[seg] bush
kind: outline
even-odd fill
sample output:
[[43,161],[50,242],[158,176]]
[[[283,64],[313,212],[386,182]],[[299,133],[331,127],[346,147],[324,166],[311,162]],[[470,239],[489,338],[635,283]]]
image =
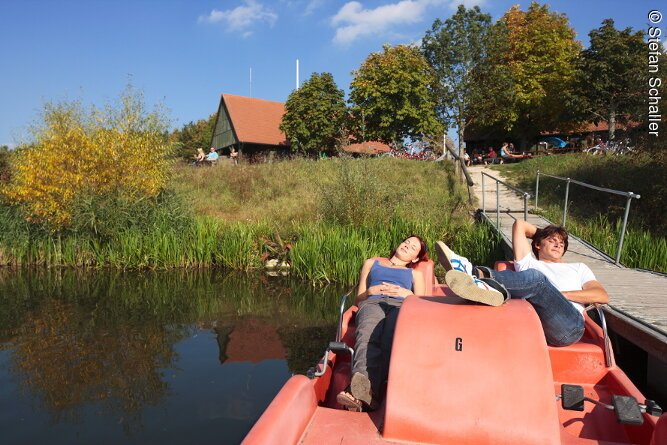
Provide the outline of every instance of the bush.
[[147,199],[154,199],[164,190],[168,179],[169,165],[168,157],[169,149],[164,133],[168,121],[157,111],[146,113],[142,96],[128,87],[121,97],[120,105],[107,107],[103,112],[93,108],[86,112],[77,101],[45,105],[41,120],[33,128],[34,142],[22,149],[20,155],[12,157],[11,179],[0,191],[9,204],[20,207],[28,221],[45,226],[53,232],[59,232],[72,226],[75,207],[85,200],[99,204],[115,203],[105,210],[98,206],[87,206],[102,211],[94,219],[98,221],[111,215],[121,201],[135,204]]

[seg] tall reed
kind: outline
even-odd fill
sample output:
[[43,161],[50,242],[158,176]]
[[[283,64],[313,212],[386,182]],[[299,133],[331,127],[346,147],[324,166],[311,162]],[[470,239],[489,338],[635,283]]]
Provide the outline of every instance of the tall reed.
[[[43,233],[28,233],[13,245],[4,239],[0,251],[4,265],[74,266],[99,268],[108,267],[120,269],[149,269],[194,268],[215,266],[244,271],[263,268],[262,257],[267,250],[264,244],[274,236],[275,228],[266,223],[260,224],[227,223],[211,218],[195,218],[194,223],[177,232],[168,226],[156,226],[149,232],[126,230],[104,243],[88,236],[73,235],[53,238]],[[288,256],[293,276],[319,282],[337,282],[352,285],[356,280],[362,260],[375,256],[385,256],[408,235],[416,234],[422,237],[432,246],[438,239],[444,239],[456,250],[469,257],[477,264],[488,264],[499,257],[498,241],[490,229],[482,225],[468,224],[434,223],[421,220],[414,221],[394,218],[385,223],[362,226],[313,222],[292,226],[281,235],[290,245]]]

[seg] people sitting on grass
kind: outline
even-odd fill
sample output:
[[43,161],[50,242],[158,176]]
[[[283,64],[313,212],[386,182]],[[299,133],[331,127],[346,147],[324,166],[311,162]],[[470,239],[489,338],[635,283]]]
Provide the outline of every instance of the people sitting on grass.
[[391,252],[388,259],[367,259],[361,269],[355,304],[360,308],[356,316],[356,336],[355,351],[352,366],[352,375],[350,387],[337,395],[337,401],[351,411],[374,410],[379,404],[383,384],[387,378],[392,341],[399,309],[404,299],[412,294],[424,294],[424,279],[420,271],[413,269],[420,262],[428,260],[427,248],[423,240],[415,235],[411,235],[401,242],[397,248]]
[[436,250],[440,262],[447,271],[445,278],[447,284],[455,294],[463,298],[493,306],[500,306],[509,298],[524,299],[534,307],[543,327],[547,343],[553,346],[566,346],[578,341],[584,333],[584,304],[607,303],[609,298],[607,292],[585,263],[567,263],[561,260],[568,247],[568,232],[562,227],[551,225],[541,229],[523,220],[518,220],[513,224],[512,239],[515,270],[495,271],[485,267],[473,267],[467,259],[453,252],[442,242],[437,243]]
[[212,165],[218,161],[219,156],[215,148],[216,147],[211,147],[209,152],[205,160],[209,165]]
[[195,156],[195,160],[194,164],[196,165],[200,165],[205,161],[206,155],[204,152],[205,151],[201,148],[198,148],[196,153]]
[[510,162],[522,160],[530,157],[530,155],[516,154],[512,152],[509,147],[510,143],[509,145],[506,141],[502,146],[500,150],[500,156],[502,161],[506,162]]
[[501,163],[501,160],[496,152],[493,147],[489,147],[488,153],[487,154],[484,159],[485,164],[497,164]]
[[484,162],[483,156],[479,149],[474,149],[472,153],[472,160],[473,164],[483,164]]

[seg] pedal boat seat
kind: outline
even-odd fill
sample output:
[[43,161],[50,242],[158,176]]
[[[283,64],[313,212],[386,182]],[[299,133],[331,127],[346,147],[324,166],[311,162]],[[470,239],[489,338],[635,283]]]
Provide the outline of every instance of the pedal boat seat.
[[530,305],[526,301],[512,300],[498,308],[468,303],[456,296],[443,297],[411,297],[403,304],[398,319],[392,350],[388,382],[383,438],[390,441],[465,444],[560,444],[560,427],[548,351],[539,319]]

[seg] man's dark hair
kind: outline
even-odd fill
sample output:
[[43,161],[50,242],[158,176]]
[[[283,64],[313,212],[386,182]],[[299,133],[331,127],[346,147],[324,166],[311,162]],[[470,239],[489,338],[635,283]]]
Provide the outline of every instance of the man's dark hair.
[[539,251],[537,248],[541,241],[547,238],[549,238],[555,235],[560,237],[562,239],[564,246],[564,251],[563,253],[567,252],[568,246],[568,232],[564,227],[560,226],[553,225],[549,225],[541,229],[538,228],[535,234],[533,235],[531,244],[532,250],[536,258],[539,259]]

